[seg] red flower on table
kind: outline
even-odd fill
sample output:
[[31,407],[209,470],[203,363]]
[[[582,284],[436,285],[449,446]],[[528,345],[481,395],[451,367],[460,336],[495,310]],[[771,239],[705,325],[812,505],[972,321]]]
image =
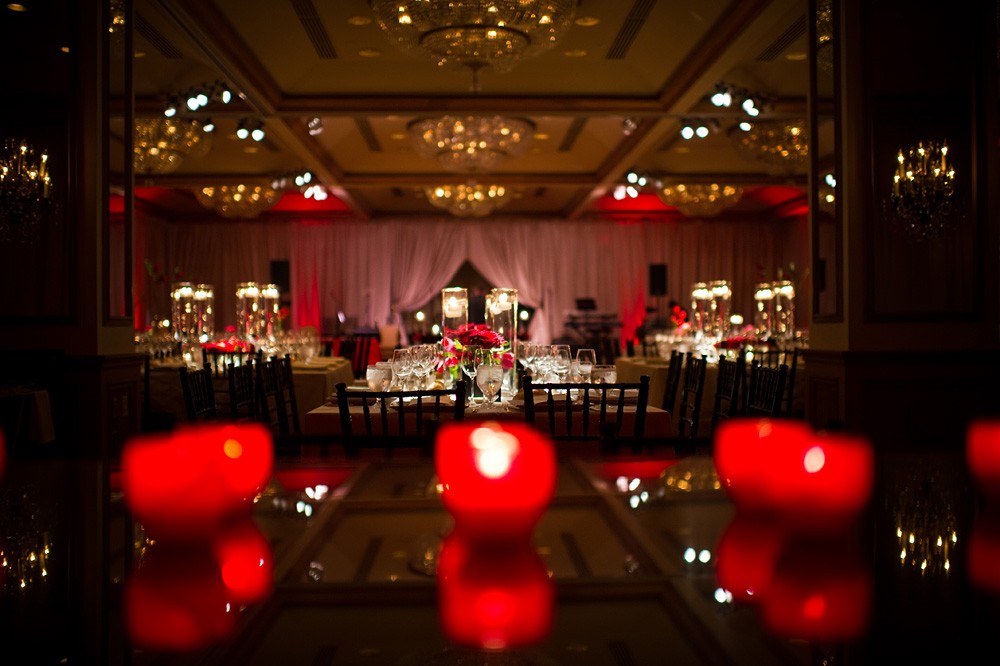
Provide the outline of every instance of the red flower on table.
[[474,345],[493,350],[494,357],[499,359],[503,368],[507,370],[513,368],[514,364],[513,354],[506,350],[507,342],[505,338],[485,324],[468,323],[456,329],[446,329],[442,342],[442,349],[444,353],[443,365],[448,368],[457,366],[460,354],[467,346]]
[[254,352],[254,346],[248,342],[238,339],[230,338],[230,339],[212,342],[207,342],[202,344],[202,348],[208,350],[215,350],[227,353],[240,352]]

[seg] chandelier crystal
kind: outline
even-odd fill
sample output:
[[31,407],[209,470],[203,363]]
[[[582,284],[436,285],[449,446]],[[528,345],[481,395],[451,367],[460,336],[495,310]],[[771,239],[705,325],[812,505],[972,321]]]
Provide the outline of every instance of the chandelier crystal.
[[39,223],[52,213],[54,203],[51,198],[51,177],[48,165],[48,155],[46,150],[38,151],[25,141],[6,140],[0,148],[0,240],[12,239],[25,240],[31,239]]
[[508,117],[497,115],[478,115],[456,116],[447,115],[439,118],[419,118],[409,123],[407,129],[418,153],[427,158],[435,159],[447,170],[457,172],[486,172],[494,170],[506,159],[522,155],[532,140],[535,124],[526,118]]
[[664,204],[676,208],[687,217],[711,217],[717,215],[723,210],[733,205],[739,201],[743,193],[743,187],[731,185],[722,185],[715,183],[679,183],[675,184],[664,185],[657,190],[659,197]]
[[196,120],[188,120],[176,118],[158,117],[138,119],[135,126],[133,153],[134,167],[137,174],[166,174],[174,172],[187,159],[195,159],[204,156],[211,148],[211,134],[204,132],[200,123]]
[[222,217],[233,219],[253,219],[276,204],[281,197],[283,193],[265,184],[240,184],[209,186],[195,190],[196,199],[205,207],[214,209]]
[[427,199],[434,205],[460,217],[485,217],[500,208],[508,202],[508,191],[504,186],[492,184],[467,183],[455,185],[443,185],[425,188]]
[[805,120],[773,120],[769,121],[754,122],[748,131],[735,130],[731,135],[738,149],[747,155],[763,162],[788,166],[794,166],[804,163],[808,156],[808,149],[806,125]]
[[948,148],[945,143],[922,142],[915,148],[911,147],[907,153],[900,149],[897,158],[898,166],[893,178],[893,190],[889,200],[892,211],[905,234],[917,240],[931,239],[940,236],[953,221],[955,213],[954,167],[947,163]]
[[371,0],[371,5],[377,22],[395,44],[405,50],[420,51],[429,56],[440,66],[470,68],[474,74],[483,68],[490,68],[497,72],[507,72],[521,61],[553,47],[566,33],[573,21],[578,0]]

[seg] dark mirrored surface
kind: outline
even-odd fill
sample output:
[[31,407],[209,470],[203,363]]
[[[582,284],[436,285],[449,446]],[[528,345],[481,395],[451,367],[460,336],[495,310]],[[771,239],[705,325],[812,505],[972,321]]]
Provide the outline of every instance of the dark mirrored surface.
[[[560,461],[555,497],[536,527],[527,559],[512,555],[508,570],[494,557],[478,568],[464,561],[446,598],[437,578],[442,546],[453,524],[440,499],[431,460],[355,461],[278,460],[269,486],[256,498],[251,517],[219,529],[211,538],[169,544],[150,538],[122,503],[118,474],[95,461],[10,459],[2,486],[3,596],[0,605],[8,655],[33,654],[29,663],[200,664],[509,664],[865,664],[952,657],[956,650],[985,647],[997,620],[1000,582],[989,566],[1000,542],[990,512],[970,481],[962,456],[938,452],[877,455],[875,494],[865,515],[845,527],[791,534],[774,521],[748,518],[737,512],[720,484],[710,457]],[[541,638],[504,649],[482,650],[448,634],[457,617],[475,629],[500,624],[511,643],[541,631]]]

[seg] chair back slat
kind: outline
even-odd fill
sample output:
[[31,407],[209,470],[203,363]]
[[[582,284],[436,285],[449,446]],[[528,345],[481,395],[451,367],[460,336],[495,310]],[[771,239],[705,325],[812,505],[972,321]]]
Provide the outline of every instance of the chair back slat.
[[698,435],[701,408],[704,392],[707,367],[707,360],[701,356],[688,355],[685,368],[683,385],[680,391],[680,404],[677,416],[677,437],[695,439]]
[[183,366],[179,372],[186,413],[188,421],[195,422],[216,420],[218,415],[213,378],[210,370],[206,368],[192,369]]
[[[432,452],[437,425],[449,415],[452,420],[463,421],[465,416],[466,384],[459,380],[454,388],[387,391],[348,391],[346,383],[339,383],[336,387],[338,409],[346,456],[358,456],[362,448],[382,448],[388,456],[397,448],[417,448],[425,454]],[[352,405],[358,405],[362,408],[352,410]],[[389,418],[392,412],[396,413],[395,418]]]
[[[522,383],[525,419],[528,424],[539,429],[537,418],[536,391],[546,394],[542,401],[547,419],[547,428],[541,428],[557,441],[598,442],[604,452],[617,452],[627,443],[632,451],[638,453],[644,448],[645,420],[648,403],[650,376],[642,375],[637,382],[619,382],[603,384],[579,383],[556,383],[534,382],[530,376],[525,376]],[[625,407],[635,397],[635,411],[630,428],[626,428]],[[564,418],[558,419],[560,413]]]
[[711,425],[713,432],[721,421],[740,415],[742,410],[741,392],[744,386],[746,373],[744,356],[740,353],[735,359],[725,358],[719,358],[716,390],[713,404]]
[[746,416],[767,416],[774,417],[782,415],[784,389],[789,366],[782,364],[776,367],[762,365],[758,362],[754,362],[751,366],[745,409]]

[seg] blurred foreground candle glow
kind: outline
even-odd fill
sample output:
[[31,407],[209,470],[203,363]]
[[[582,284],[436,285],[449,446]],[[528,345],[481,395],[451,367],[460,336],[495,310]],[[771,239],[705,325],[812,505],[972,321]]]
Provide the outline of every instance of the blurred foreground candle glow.
[[125,619],[130,638],[137,646],[150,649],[186,651],[210,646],[227,637],[234,629],[240,606],[263,600],[270,592],[272,581],[272,556],[267,541],[250,517],[246,517],[221,529],[213,538],[202,541],[155,541],[148,546],[139,565],[127,580],[124,597]]
[[515,541],[498,547],[495,543],[483,545],[465,540],[460,533],[453,532],[445,538],[437,563],[439,614],[443,630],[449,639],[458,644],[488,650],[512,649],[536,643],[544,639],[551,630],[553,612],[554,590],[543,561],[528,541]]
[[537,430],[518,422],[473,421],[445,423],[439,430],[435,450],[435,466],[441,489],[441,501],[454,519],[454,529],[470,540],[501,541],[530,539],[535,526],[551,500],[554,492],[556,472],[554,448],[551,441]]
[[966,434],[966,459],[968,467],[977,486],[984,496],[993,501],[1000,500],[1000,419],[980,419],[971,423]]
[[735,419],[720,424],[715,443],[715,458],[720,477],[734,502],[742,509],[780,513],[788,518],[797,517],[803,524],[822,529],[833,523],[852,520],[866,505],[871,495],[874,476],[874,456],[871,445],[865,438],[838,433],[814,433],[806,424],[787,420],[753,419]]
[[262,424],[213,424],[180,428],[168,434],[138,437],[127,441],[122,454],[122,487],[126,504],[133,515],[151,534],[159,538],[200,538],[210,534],[222,522],[234,515],[250,511],[253,499],[269,480],[273,463],[273,445],[270,431]]

